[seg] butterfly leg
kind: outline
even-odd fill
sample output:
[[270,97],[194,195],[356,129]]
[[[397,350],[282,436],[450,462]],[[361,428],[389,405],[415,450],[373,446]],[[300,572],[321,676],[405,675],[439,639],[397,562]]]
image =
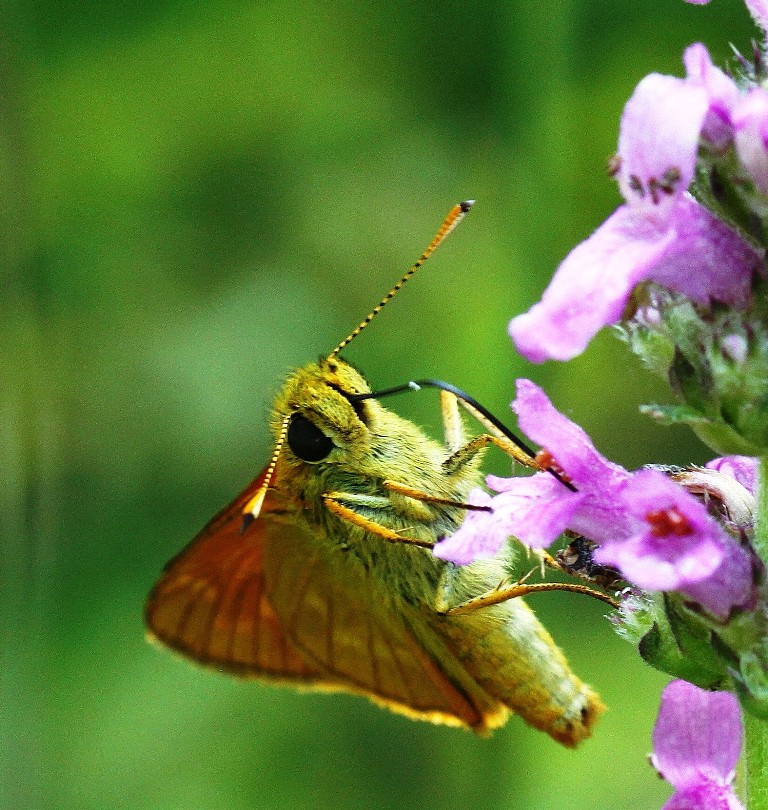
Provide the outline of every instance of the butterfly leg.
[[527,584],[523,582],[516,582],[512,584],[501,583],[496,589],[448,608],[443,612],[447,615],[456,615],[470,612],[493,605],[499,604],[508,600],[540,592],[551,591],[567,591],[590,596],[606,603],[615,608],[619,607],[619,602],[608,594],[596,590],[588,586],[576,583],[550,582]]
[[362,514],[355,508],[380,509],[391,508],[390,500],[384,497],[340,492],[323,493],[322,499],[325,506],[332,513],[351,524],[391,542],[405,543],[431,549],[435,542],[411,537],[385,526]]
[[491,507],[477,505],[431,495],[425,492],[416,489],[404,484],[391,480],[383,480],[382,485],[387,489],[418,501],[456,507],[467,510],[478,511],[492,511]]
[[461,568],[450,568],[446,570],[436,606],[436,610],[443,615],[457,615],[471,613],[477,610],[535,593],[550,591],[566,591],[591,596],[618,609],[619,603],[610,595],[583,584],[559,582],[526,583],[530,576],[540,568],[543,577],[544,567],[563,572],[562,566],[546,550],[540,549],[529,550],[540,560],[540,564],[517,579],[506,577],[495,586],[480,595],[471,597],[455,603],[455,593],[456,579],[460,576]]
[[[532,456],[512,441],[481,413],[469,403],[460,399],[455,394],[442,389],[440,395],[442,416],[446,446],[450,454],[443,464],[443,468],[450,474],[457,472],[492,444],[523,465],[530,467],[539,467]],[[461,418],[459,405],[463,406],[488,432],[466,441],[464,428]]]
[[466,436],[463,422],[461,418],[458,398],[451,392],[444,390],[440,390],[440,402],[445,442],[447,450],[451,454],[455,453],[466,441]]

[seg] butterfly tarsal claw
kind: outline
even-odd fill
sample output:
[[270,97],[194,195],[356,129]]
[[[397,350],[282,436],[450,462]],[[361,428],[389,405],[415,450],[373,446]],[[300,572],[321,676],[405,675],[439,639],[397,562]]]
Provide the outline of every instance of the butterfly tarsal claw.
[[534,573],[538,571],[543,579],[548,568],[562,573],[568,573],[558,561],[556,558],[549,554],[546,549],[542,549],[534,548],[522,543],[525,553],[527,559],[535,558],[539,563],[519,581],[525,581]]

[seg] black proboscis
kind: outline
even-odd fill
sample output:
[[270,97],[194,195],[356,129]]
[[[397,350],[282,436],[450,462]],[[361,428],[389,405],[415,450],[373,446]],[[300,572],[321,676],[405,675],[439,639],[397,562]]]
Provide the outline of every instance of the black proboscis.
[[[353,394],[347,395],[347,399],[354,404],[366,399],[379,398],[395,394],[417,391],[423,388],[435,388],[447,391],[466,403],[479,413],[503,435],[525,453],[534,459],[536,452],[531,448],[510,429],[487,409],[471,396],[454,385],[440,380],[430,379],[423,379],[365,394]],[[557,470],[548,466],[547,471],[571,491],[577,491],[576,487]]]

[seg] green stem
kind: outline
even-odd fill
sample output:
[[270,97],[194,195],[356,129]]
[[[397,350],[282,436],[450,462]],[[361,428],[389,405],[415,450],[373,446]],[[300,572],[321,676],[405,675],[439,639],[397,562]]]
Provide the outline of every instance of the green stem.
[[[745,737],[741,776],[742,795],[746,802],[747,810],[768,810],[768,723],[744,712]],[[754,525],[754,547],[768,569],[768,456],[761,457],[756,492],[756,507]]]
[[764,456],[759,459],[759,466],[756,487],[756,508],[754,520],[754,537],[753,544],[758,554],[768,569],[768,456]]
[[745,712],[744,717],[745,730],[744,755],[742,766],[742,794],[746,801],[747,810],[768,810],[768,724],[750,714]]

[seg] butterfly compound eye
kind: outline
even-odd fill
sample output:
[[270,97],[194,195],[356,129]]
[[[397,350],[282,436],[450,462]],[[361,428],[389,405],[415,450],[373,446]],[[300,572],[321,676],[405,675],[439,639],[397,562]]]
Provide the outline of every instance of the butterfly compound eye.
[[299,414],[294,414],[291,418],[288,428],[286,437],[289,447],[298,458],[307,462],[317,462],[325,459],[334,447],[332,440],[328,437],[315,425],[311,421]]

